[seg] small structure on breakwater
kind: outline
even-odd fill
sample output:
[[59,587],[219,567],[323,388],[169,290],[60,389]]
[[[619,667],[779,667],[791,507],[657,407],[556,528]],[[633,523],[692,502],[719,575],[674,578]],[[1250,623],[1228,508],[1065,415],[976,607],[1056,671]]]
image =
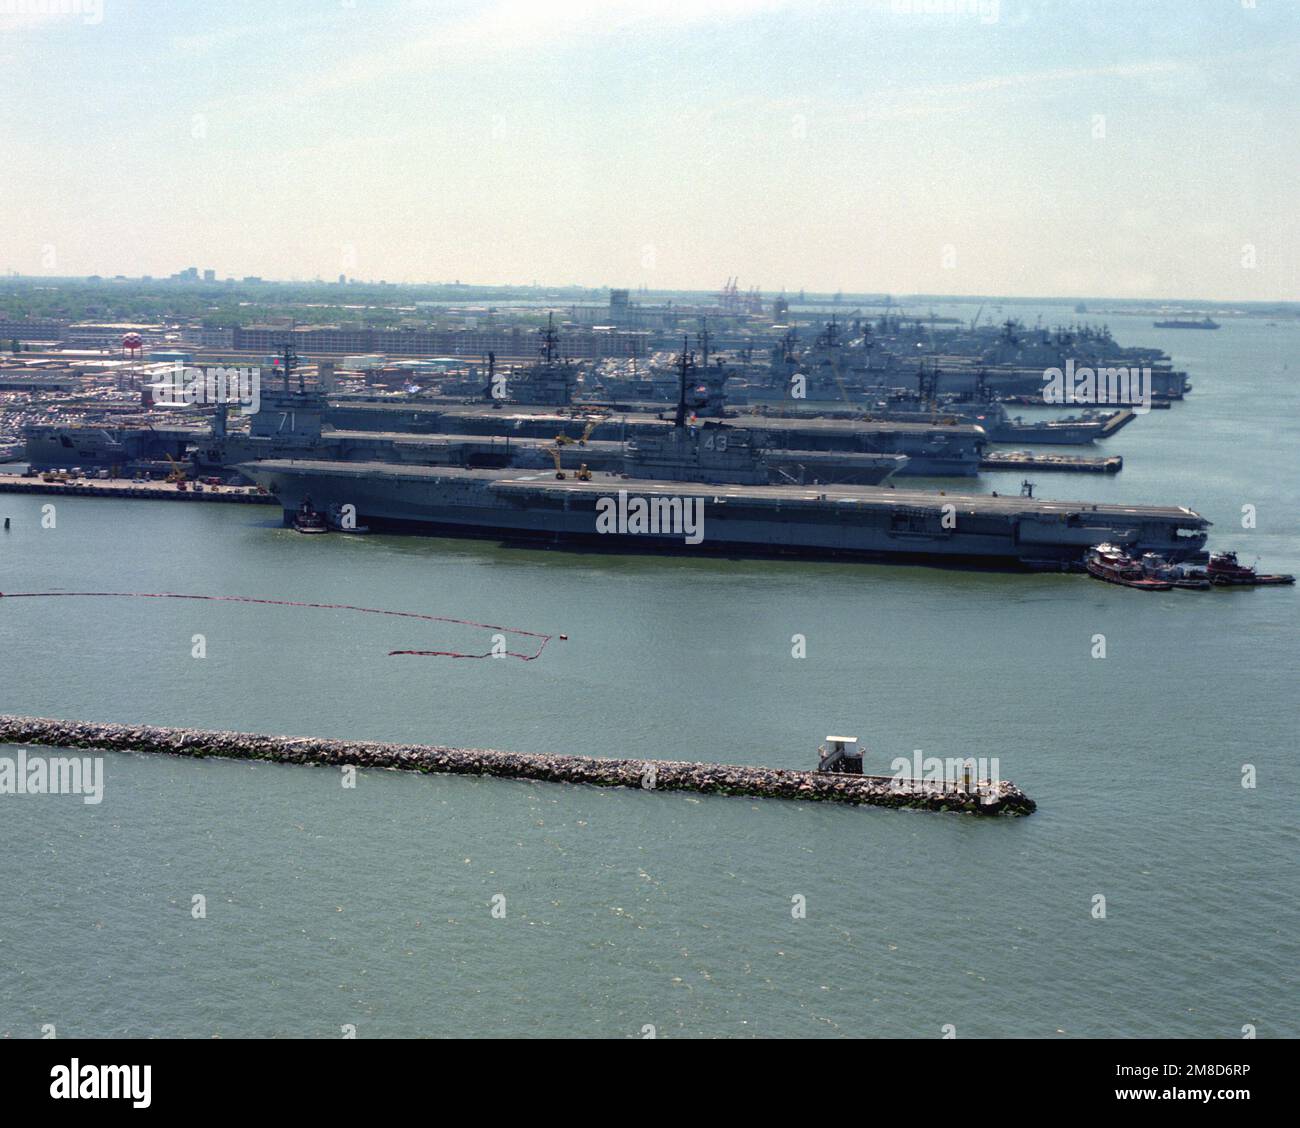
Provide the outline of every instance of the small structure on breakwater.
[[1008,780],[951,783],[856,774],[840,770],[808,771],[663,760],[616,759],[252,734],[206,730],[78,722],[0,714],[0,743],[117,751],[138,751],[204,758],[209,757],[474,775],[655,790],[840,802],[862,805],[987,814],[1031,814],[1036,803]]
[[857,737],[827,736],[825,744],[819,748],[819,756],[818,771],[857,775],[863,775],[863,753],[859,750]]

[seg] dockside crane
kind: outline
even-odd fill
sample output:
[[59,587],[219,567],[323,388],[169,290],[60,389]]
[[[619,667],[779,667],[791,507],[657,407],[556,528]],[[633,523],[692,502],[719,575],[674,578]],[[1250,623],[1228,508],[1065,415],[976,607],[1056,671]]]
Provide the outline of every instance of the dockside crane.
[[170,452],[164,452],[172,468],[166,477],[165,481],[170,484],[175,484],[178,489],[186,489],[187,473],[172,455]]

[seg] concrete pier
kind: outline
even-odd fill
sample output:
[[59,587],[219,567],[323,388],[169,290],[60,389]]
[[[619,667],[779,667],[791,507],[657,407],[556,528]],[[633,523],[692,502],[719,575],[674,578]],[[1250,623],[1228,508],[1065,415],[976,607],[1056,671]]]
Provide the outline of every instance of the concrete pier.
[[161,482],[137,482],[126,479],[78,479],[71,482],[43,482],[40,477],[25,477],[21,475],[0,475],[0,493],[17,493],[46,495],[56,497],[75,496],[120,499],[124,498],[189,502],[212,502],[268,505],[276,503],[274,498],[249,487],[204,486],[202,491],[195,492],[192,482],[186,490],[178,490],[175,485]]
[[221,758],[487,776],[600,786],[800,800],[821,800],[861,805],[981,814],[1030,814],[1037,808],[1035,802],[1007,780],[964,785],[907,780],[899,782],[890,777],[659,760],[613,759],[282,736],[148,726],[90,723],[0,714],[0,744],[157,753],[202,758]]

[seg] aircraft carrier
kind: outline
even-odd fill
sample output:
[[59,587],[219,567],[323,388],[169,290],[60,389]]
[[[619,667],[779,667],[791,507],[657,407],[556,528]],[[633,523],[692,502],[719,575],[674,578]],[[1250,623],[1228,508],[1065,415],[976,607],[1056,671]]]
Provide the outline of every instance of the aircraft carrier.
[[[239,471],[277,497],[289,519],[301,509],[354,505],[357,520],[365,525],[445,535],[588,544],[647,552],[678,551],[751,555],[914,559],[1035,569],[1080,568],[1086,549],[1102,541],[1122,545],[1132,554],[1155,551],[1174,561],[1202,559],[1209,522],[1188,507],[1115,505],[865,487],[718,486],[594,473],[588,481],[549,473],[395,465],[391,463],[272,459],[240,465]],[[640,498],[667,513],[697,498],[702,512],[702,539],[696,545],[671,532],[598,531],[598,517],[620,496]]]
[[[214,458],[205,454],[204,464],[226,466],[273,457],[311,457],[352,462],[380,461],[404,465],[454,466],[475,469],[537,469],[551,467],[576,471],[584,464],[594,471],[626,472],[637,448],[655,440],[651,436],[625,443],[567,438],[563,442],[507,435],[410,434],[401,432],[326,431],[310,444],[288,442],[279,436],[232,436]],[[775,484],[830,484],[879,485],[906,467],[910,459],[903,454],[842,451],[778,451],[767,451],[765,481]]]
[[110,424],[31,423],[23,427],[23,458],[34,468],[40,470],[77,466],[88,467],[118,467],[124,471],[141,465],[168,466],[168,457],[182,462],[187,460],[189,448],[209,437],[207,429],[201,426],[183,425],[117,426]]
[[[901,475],[952,477],[976,476],[988,436],[981,427],[954,421],[948,423],[847,420],[727,414],[726,423],[738,429],[763,432],[768,452],[835,451],[906,456],[908,462],[897,471]],[[590,439],[622,443],[640,436],[666,432],[672,424],[666,417],[648,412],[608,413],[519,408],[494,408],[482,405],[425,404],[330,400],[323,419],[338,432],[368,432],[514,436],[522,438],[551,438],[564,431],[579,431],[595,417]]]

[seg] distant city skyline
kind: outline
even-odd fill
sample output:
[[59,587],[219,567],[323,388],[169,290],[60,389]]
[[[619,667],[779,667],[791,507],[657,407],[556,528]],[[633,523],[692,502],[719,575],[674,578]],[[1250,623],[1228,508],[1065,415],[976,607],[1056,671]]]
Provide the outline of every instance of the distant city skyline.
[[[1137,306],[1178,305],[1206,307],[1300,307],[1299,298],[1257,299],[1202,298],[1160,294],[1132,296],[1113,296],[1089,294],[1013,294],[993,292],[963,294],[921,291],[828,290],[806,287],[789,290],[757,289],[763,301],[770,302],[782,297],[790,300],[823,303],[829,299],[839,299],[846,303],[864,301],[876,304],[881,298],[888,299],[909,317],[918,313],[907,308],[911,302],[922,301],[936,304],[993,302],[1066,304],[1081,302],[1129,304]],[[649,297],[678,295],[717,296],[721,287],[629,287],[612,284],[550,283],[543,280],[527,283],[511,283],[454,279],[394,280],[350,278],[346,284],[353,287],[434,288],[461,287],[468,290],[534,291],[538,293],[580,291],[589,300],[604,305],[613,290],[626,290],[634,304]],[[322,286],[337,289],[340,281],[317,277],[275,278],[256,276],[222,276],[219,271],[214,279],[179,279],[176,271],[168,275],[53,275],[9,273],[5,278],[26,283],[175,283],[182,286],[191,281],[213,285]],[[742,287],[742,298],[749,292]]]
[[1068,3],[1063,0],[696,0],[680,7],[646,0],[249,2],[165,8],[139,0],[0,3],[0,86],[14,111],[0,125],[6,168],[0,187],[0,271],[32,276],[168,276],[190,266],[235,279],[372,281],[711,291],[737,276],[741,290],[1212,301],[1288,301],[1300,296],[1300,223],[1294,203],[1300,129],[1300,4]]

